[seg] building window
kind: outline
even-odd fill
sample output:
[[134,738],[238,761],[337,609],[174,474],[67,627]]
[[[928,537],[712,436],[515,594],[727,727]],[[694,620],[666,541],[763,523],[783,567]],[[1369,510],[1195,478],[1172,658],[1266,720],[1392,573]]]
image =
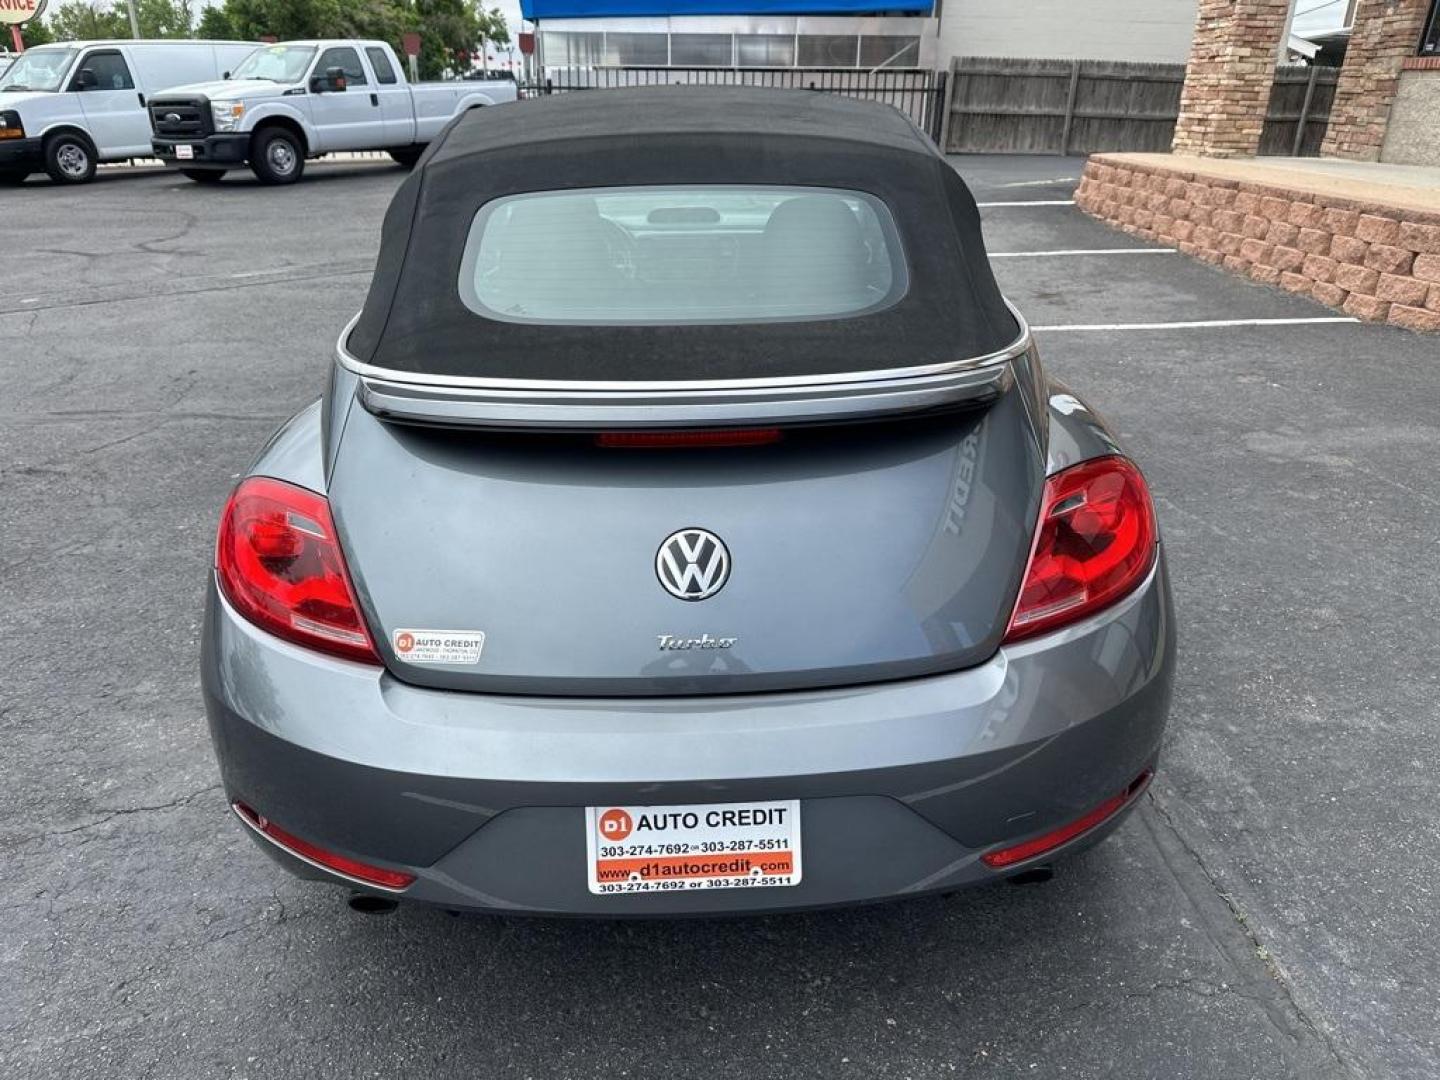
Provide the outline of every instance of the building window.
[[858,38],[854,35],[801,35],[798,39],[798,67],[819,67],[856,68],[858,53]]
[[725,34],[674,33],[670,39],[672,65],[683,67],[690,66],[729,67],[733,65],[732,44],[732,35]]
[[1419,53],[1423,56],[1433,56],[1440,55],[1440,0],[1434,0],[1420,45]]
[[661,33],[608,32],[605,36],[605,64],[616,66],[665,66],[668,62],[667,36]]
[[603,33],[583,32],[552,32],[542,34],[543,62],[548,67],[589,67],[600,64],[603,59],[604,37]]
[[754,34],[736,36],[737,64],[741,67],[792,67],[795,63],[795,35]]
[[915,36],[877,36],[861,37],[859,66],[867,69],[880,67],[897,69],[918,67],[920,39]]

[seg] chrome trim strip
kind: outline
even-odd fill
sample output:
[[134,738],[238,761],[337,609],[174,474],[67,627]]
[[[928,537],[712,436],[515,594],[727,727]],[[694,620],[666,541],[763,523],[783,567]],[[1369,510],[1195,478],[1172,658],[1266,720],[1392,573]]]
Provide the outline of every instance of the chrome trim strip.
[[362,405],[373,414],[396,421],[436,425],[584,429],[593,428],[630,428],[811,422],[841,416],[856,417],[920,411],[965,401],[989,401],[1006,391],[1014,379],[1012,364],[1001,363],[957,373],[926,377],[813,387],[638,393],[601,392],[540,394],[520,391],[436,390],[361,378],[357,392]]
[[649,382],[613,381],[573,381],[445,376],[404,372],[363,363],[348,352],[345,345],[359,317],[359,312],[345,326],[336,343],[336,362],[344,369],[364,378],[405,387],[442,387],[488,391],[532,391],[545,395],[623,392],[637,398],[647,395],[686,392],[777,390],[810,387],[849,387],[852,391],[867,383],[956,374],[1008,362],[1031,347],[1031,329],[1017,308],[1006,297],[1005,302],[1020,328],[1017,338],[1005,348],[977,357],[916,367],[823,375],[774,377],[722,380],[678,380]]

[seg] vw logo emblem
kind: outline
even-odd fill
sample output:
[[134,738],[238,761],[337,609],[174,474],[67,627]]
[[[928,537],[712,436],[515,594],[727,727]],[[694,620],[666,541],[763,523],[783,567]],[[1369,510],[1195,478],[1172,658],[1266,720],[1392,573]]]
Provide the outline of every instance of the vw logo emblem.
[[714,595],[725,585],[730,573],[730,555],[724,543],[713,533],[697,528],[686,528],[671,534],[661,545],[656,556],[656,573],[661,584],[672,596],[685,601],[700,601]]

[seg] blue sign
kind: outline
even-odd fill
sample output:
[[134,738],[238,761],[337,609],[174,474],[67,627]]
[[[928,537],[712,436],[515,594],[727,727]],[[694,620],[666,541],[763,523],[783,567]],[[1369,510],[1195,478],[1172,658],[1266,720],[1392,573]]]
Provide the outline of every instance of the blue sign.
[[873,15],[881,12],[928,16],[934,5],[932,0],[521,0],[522,17],[530,20],[630,16],[743,15]]

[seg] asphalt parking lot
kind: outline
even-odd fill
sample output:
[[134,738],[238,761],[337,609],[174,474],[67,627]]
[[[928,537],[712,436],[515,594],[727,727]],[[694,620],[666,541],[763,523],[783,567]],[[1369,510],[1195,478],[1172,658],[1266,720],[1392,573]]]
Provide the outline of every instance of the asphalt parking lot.
[[955,159],[976,192],[1001,284],[1035,326],[1048,367],[1110,416],[1150,478],[1170,554],[1182,644],[1167,754],[1148,800],[1114,838],[1040,886],[1006,886],[861,910],[745,920],[629,923],[454,918],[423,909],[373,919],[348,912],[341,892],[290,880],[261,855],[226,812],[205,730],[196,669],[200,597],[219,506],[238,473],[279,421],[320,393],[335,336],[364,296],[384,206],[403,173],[385,165],[318,166],[294,189],[264,189],[238,174],[212,189],[161,173],[105,172],[93,188],[63,190],[38,181],[5,192],[0,349],[0,1073],[7,1077],[625,1076],[784,1077],[1433,1077],[1440,1073],[1440,947],[1436,941],[1440,711],[1437,668],[1440,340],[1335,319],[1335,312],[1112,233],[1068,204],[1082,163],[1059,158]]

